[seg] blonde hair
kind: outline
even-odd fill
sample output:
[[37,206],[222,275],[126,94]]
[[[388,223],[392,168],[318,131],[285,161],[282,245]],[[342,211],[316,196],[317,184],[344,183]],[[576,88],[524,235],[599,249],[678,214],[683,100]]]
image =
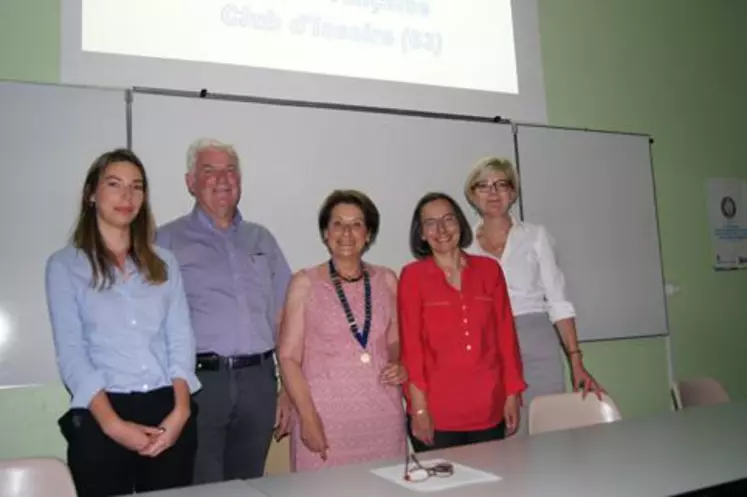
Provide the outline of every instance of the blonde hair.
[[486,157],[477,161],[473,167],[465,182],[463,191],[466,199],[469,204],[476,212],[480,212],[478,207],[473,199],[474,192],[474,188],[481,177],[485,174],[491,172],[503,173],[514,191],[518,196],[519,186],[518,175],[512,162],[508,159],[497,157]]
[[187,172],[189,173],[193,172],[197,162],[197,158],[200,152],[210,149],[225,152],[231,155],[236,160],[236,167],[240,170],[238,155],[233,145],[228,144],[212,138],[199,138],[191,143],[188,149],[187,156]]

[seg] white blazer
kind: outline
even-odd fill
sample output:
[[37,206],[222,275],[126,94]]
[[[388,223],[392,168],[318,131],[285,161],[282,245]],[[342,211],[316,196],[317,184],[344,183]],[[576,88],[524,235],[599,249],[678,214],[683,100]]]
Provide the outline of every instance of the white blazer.
[[[508,287],[512,309],[515,316],[532,313],[547,313],[552,323],[564,319],[576,317],[575,308],[566,295],[564,275],[558,266],[553,248],[554,240],[544,227],[522,222],[512,216],[512,224],[502,256],[498,260],[504,272]],[[476,238],[467,250],[468,252],[496,258],[481,248]],[[479,224],[474,231],[475,235]]]

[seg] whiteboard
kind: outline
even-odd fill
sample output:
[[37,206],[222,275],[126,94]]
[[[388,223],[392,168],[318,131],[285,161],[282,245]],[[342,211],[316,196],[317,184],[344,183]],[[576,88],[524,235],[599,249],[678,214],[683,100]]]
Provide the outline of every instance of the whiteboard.
[[[268,226],[278,240],[294,270],[317,264],[328,257],[317,230],[317,212],[323,198],[335,188],[357,188],[371,195],[383,215],[380,236],[366,260],[398,270],[411,259],[408,245],[409,225],[415,203],[426,191],[448,192],[463,206],[471,224],[477,220],[462,196],[462,183],[476,159],[490,154],[516,159],[512,130],[509,124],[475,121],[151,94],[136,92],[130,109],[132,145],[146,163],[156,221],[161,225],[191,210],[193,202],[184,185],[187,146],[197,137],[211,136],[236,145],[242,161],[244,194],[239,207],[246,218]],[[569,294],[577,308],[580,339],[594,340],[667,334],[666,311],[648,137],[522,125],[516,128],[524,219],[545,225],[556,240],[559,259],[567,277]],[[59,382],[44,292],[44,266],[49,255],[67,243],[76,215],[84,175],[93,159],[105,150],[126,145],[128,109],[124,91],[0,81],[0,140],[8,173],[0,186],[0,221],[4,229],[0,257],[0,387]]]
[[136,91],[132,102],[132,147],[144,162],[148,172],[154,213],[160,225],[190,211],[194,204],[185,187],[186,152],[190,142],[199,137],[213,137],[235,145],[241,160],[243,194],[239,207],[245,219],[263,224],[274,234],[294,270],[318,264],[330,257],[320,239],[317,226],[318,210],[325,197],[335,189],[357,188],[369,195],[379,208],[381,219],[379,238],[365,258],[369,262],[387,266],[398,272],[403,265],[412,260],[408,245],[411,216],[418,199],[429,191],[442,191],[450,194],[461,204],[472,223],[476,220],[463,197],[462,185],[474,162],[484,155],[514,156],[513,136],[509,125],[489,122],[477,122],[307,107],[300,107],[140,93]]
[[649,136],[518,125],[517,136],[522,206],[525,221],[544,225],[556,241],[556,252],[561,268],[565,273],[569,298],[576,306],[579,338],[586,341],[663,335],[668,333],[666,307],[649,140]]
[[5,387],[55,382],[59,381],[45,296],[44,281],[45,264],[48,257],[67,243],[75,221],[85,174],[92,161],[105,150],[126,145],[125,91],[6,82],[0,82],[0,145],[2,151],[5,176],[0,185],[0,226],[4,227],[0,248],[0,388]]

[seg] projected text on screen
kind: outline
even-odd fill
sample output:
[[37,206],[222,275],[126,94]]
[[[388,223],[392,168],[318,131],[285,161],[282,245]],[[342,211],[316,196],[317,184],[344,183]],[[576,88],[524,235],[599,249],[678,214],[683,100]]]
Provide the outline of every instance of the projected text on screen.
[[232,2],[221,0],[201,0],[197,3],[178,0],[84,0],[82,12],[82,50],[92,52],[234,65],[514,94],[518,93],[518,83],[511,6],[510,0],[250,0]]

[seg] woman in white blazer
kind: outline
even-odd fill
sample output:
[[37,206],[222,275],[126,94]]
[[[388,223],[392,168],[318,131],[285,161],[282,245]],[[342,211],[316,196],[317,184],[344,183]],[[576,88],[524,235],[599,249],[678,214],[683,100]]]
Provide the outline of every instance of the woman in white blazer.
[[502,158],[490,157],[478,161],[465,182],[464,192],[467,200],[482,219],[475,229],[475,240],[468,251],[497,259],[502,266],[509,289],[509,294],[520,346],[525,378],[529,388],[523,393],[523,404],[519,433],[527,433],[527,409],[533,397],[566,391],[562,356],[563,351],[569,361],[574,389],[600,394],[605,391],[585,368],[577,337],[574,306],[566,296],[564,276],[557,264],[553,248],[553,239],[544,227],[520,221],[509,212],[518,195],[518,177],[511,162]]

